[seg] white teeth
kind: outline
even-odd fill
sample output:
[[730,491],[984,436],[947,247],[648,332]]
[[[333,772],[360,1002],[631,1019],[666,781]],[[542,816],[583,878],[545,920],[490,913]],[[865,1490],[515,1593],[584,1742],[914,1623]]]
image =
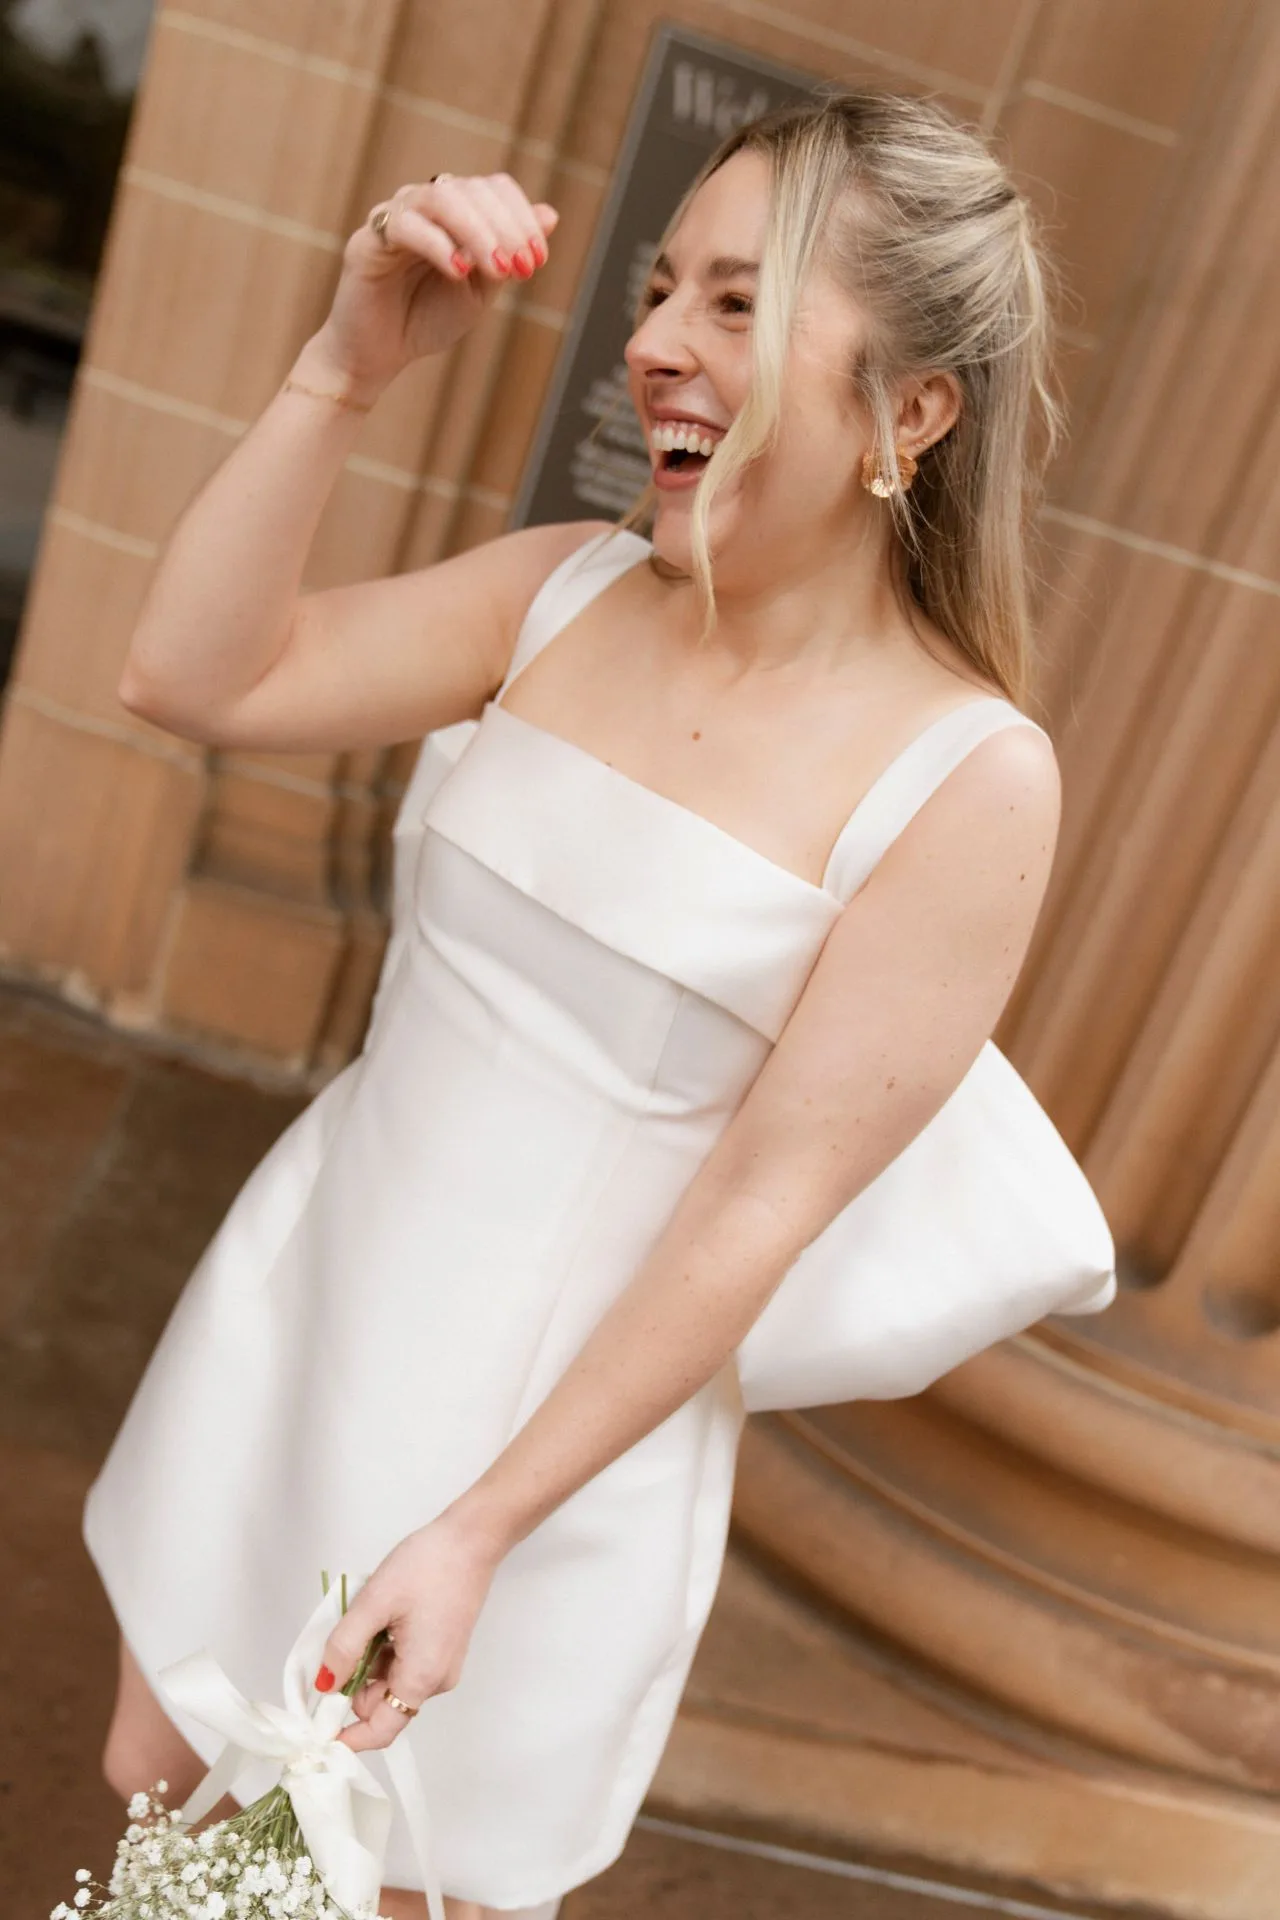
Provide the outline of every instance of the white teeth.
[[684,423],[677,425],[665,423],[653,428],[650,437],[651,448],[657,453],[668,453],[678,449],[700,453],[703,457],[710,458],[717,442],[710,436],[700,435],[696,426]]

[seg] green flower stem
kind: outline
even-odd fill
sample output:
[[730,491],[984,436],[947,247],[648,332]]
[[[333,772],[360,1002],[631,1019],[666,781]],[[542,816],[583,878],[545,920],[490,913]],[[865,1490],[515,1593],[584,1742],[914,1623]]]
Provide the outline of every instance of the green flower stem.
[[[380,1629],[369,1641],[353,1673],[347,1683],[339,1690],[349,1699],[366,1684],[371,1670],[382,1651],[390,1642],[390,1635],[386,1629]],[[340,1577],[341,1612],[344,1616],[348,1609],[347,1576],[344,1572]],[[330,1577],[326,1571],[321,1571],[322,1593],[327,1597],[331,1584]]]

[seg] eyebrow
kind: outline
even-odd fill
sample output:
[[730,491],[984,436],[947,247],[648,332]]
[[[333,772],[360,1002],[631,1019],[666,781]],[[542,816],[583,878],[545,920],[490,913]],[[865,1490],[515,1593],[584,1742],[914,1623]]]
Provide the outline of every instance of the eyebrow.
[[[706,275],[709,280],[718,281],[759,274],[759,263],[742,257],[727,255],[714,257],[708,264]],[[659,253],[653,263],[651,272],[675,279],[675,271],[669,257],[664,253]]]

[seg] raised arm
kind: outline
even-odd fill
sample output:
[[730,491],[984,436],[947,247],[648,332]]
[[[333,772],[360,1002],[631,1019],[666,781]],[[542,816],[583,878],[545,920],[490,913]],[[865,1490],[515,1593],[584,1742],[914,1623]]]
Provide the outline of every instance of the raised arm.
[[414,572],[322,591],[301,592],[302,573],[320,518],[366,414],[409,361],[450,348],[476,321],[509,275],[495,263],[523,248],[529,272],[558,216],[548,205],[532,206],[509,175],[497,175],[402,188],[392,200],[385,241],[364,224],[348,240],[330,314],[298,354],[287,381],[185,510],[167,540],[135,628],[118,691],[124,705],[172,731],[210,744],[282,751],[338,750],[403,741],[477,712],[502,679],[520,620],[542,578],[604,523],[581,522],[523,529]]
[[[393,1624],[397,1659],[389,1679],[399,1696],[415,1702],[456,1682],[474,1617],[498,1560],[557,1506],[675,1411],[724,1367],[799,1253],[905,1148],[957,1087],[997,1023],[1023,962],[1050,874],[1061,802],[1056,759],[1046,735],[1015,726],[998,732],[973,750],[914,818],[834,924],[790,1020],[747,1096],[686,1191],[648,1258],[556,1384],[491,1466],[445,1513],[398,1546],[372,1577],[327,1646],[327,1666],[345,1680],[368,1635]],[[342,1737],[355,1748],[387,1745],[404,1724],[377,1687],[356,1702],[363,1721]]]

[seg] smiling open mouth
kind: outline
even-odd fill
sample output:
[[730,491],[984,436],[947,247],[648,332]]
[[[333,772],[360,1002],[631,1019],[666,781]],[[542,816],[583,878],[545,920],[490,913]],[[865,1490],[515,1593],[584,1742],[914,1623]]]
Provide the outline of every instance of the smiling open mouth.
[[688,479],[692,479],[705,468],[714,452],[718,437],[701,431],[694,423],[665,423],[653,429],[649,443],[657,459],[658,469],[672,474],[681,473]]

